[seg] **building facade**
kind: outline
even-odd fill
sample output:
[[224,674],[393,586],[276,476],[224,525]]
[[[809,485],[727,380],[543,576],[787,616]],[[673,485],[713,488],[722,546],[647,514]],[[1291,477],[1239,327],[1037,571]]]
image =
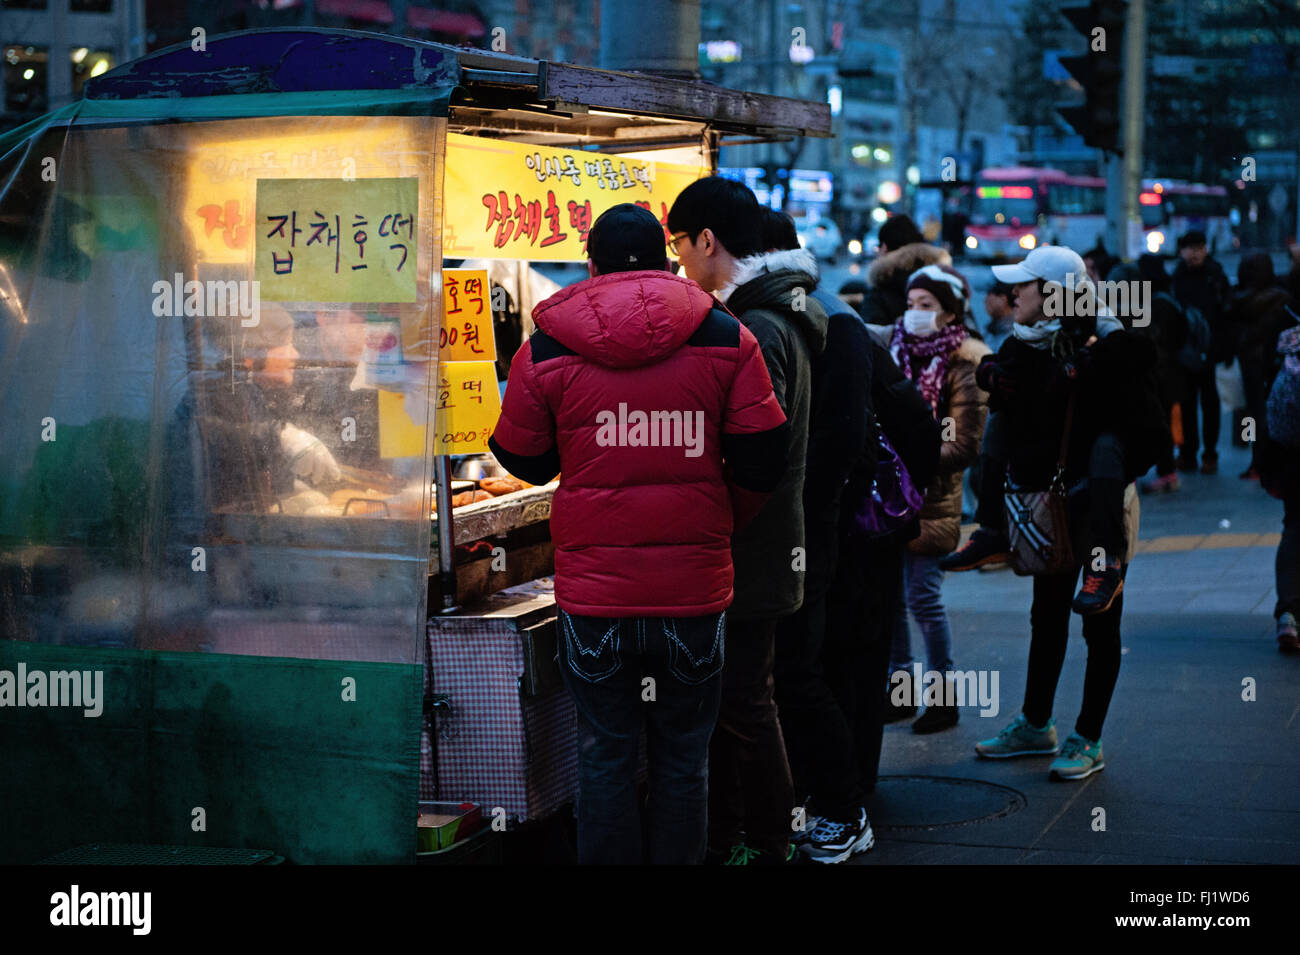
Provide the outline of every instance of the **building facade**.
[[145,52],[144,0],[1,0],[0,5],[0,46],[4,51],[3,82],[4,92],[3,127],[9,129],[78,98],[85,81]]

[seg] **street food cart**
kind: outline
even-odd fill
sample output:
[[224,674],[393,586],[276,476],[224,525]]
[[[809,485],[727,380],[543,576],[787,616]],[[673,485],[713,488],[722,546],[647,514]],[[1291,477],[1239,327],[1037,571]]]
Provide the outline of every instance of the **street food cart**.
[[[503,480],[485,454],[510,356],[530,330],[528,311],[544,290],[528,263],[581,261],[593,219],[615,202],[639,201],[661,218],[684,185],[714,169],[720,144],[830,133],[827,107],[646,75],[618,73],[350,31],[287,29],[228,34],[163,50],[89,81],[82,99],[0,139],[0,428],[0,689],[21,696],[0,710],[0,745],[10,780],[0,795],[0,812],[15,834],[0,859],[29,862],[90,842],[268,849],[296,862],[412,861],[417,799],[470,800],[495,818],[536,819],[573,797],[574,717],[556,671],[549,510],[553,489]],[[49,676],[24,687],[4,672]]]

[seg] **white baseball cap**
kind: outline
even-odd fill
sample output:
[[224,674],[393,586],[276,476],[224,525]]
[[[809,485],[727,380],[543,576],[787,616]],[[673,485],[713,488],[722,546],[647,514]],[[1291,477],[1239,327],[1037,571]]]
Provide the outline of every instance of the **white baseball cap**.
[[1045,245],[1032,250],[1021,263],[1009,265],[996,265],[991,268],[996,279],[1009,285],[1036,280],[1051,281],[1073,291],[1080,291],[1090,283],[1084,259],[1068,247]]

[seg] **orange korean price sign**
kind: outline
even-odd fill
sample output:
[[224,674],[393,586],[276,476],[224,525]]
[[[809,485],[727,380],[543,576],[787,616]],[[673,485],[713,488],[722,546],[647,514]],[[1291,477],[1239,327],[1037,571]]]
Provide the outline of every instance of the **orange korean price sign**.
[[439,344],[439,358],[441,362],[495,361],[496,357],[489,283],[486,270],[476,269],[443,269],[442,274],[443,292]]

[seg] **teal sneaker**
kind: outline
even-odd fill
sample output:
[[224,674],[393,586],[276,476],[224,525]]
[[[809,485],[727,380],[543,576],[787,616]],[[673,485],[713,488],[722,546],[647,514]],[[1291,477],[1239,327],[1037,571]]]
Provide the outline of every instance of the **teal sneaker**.
[[1089,740],[1076,733],[1072,733],[1061,746],[1059,754],[1050,767],[1050,776],[1060,779],[1075,780],[1085,778],[1105,767],[1101,741]]
[[978,756],[989,758],[1004,758],[1031,755],[1050,755],[1056,753],[1058,742],[1053,719],[1043,728],[1033,727],[1021,713],[1005,728],[996,737],[978,742],[975,747]]

